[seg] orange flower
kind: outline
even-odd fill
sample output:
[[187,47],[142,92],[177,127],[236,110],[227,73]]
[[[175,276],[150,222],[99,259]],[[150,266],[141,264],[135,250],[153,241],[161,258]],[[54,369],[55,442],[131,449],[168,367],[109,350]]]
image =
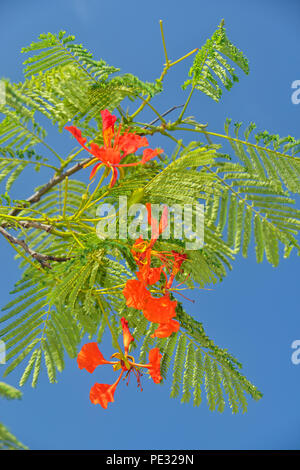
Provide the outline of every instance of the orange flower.
[[176,275],[177,275],[181,268],[182,263],[187,259],[187,255],[185,254],[180,253],[173,250],[172,249],[172,253],[174,260],[172,266],[172,271],[169,280],[166,285],[166,289],[169,289],[171,286],[173,282]]
[[98,347],[97,343],[93,342],[92,343],[88,343],[83,346],[77,358],[78,367],[81,369],[85,368],[88,372],[93,373],[95,369],[98,365],[107,364],[111,361],[106,361],[103,356]]
[[148,265],[146,265],[143,267],[136,273],[139,280],[144,284],[151,285],[157,283],[160,279],[163,268],[163,266],[159,267],[152,268]]
[[138,280],[128,280],[123,291],[123,295],[125,296],[126,300],[126,306],[131,307],[138,309],[143,309],[147,298],[152,296],[151,295],[146,288],[143,283]]
[[168,323],[172,317],[176,316],[175,310],[177,303],[176,301],[171,301],[169,295],[164,295],[163,297],[157,298],[151,297],[146,300],[143,310],[144,316],[150,321],[156,323]]
[[[123,291],[126,301],[127,306],[141,310],[146,318],[151,322],[158,323],[158,327],[155,331],[152,337],[164,338],[179,330],[180,324],[175,320],[177,301],[171,301],[170,296],[166,292],[170,289],[176,274],[180,271],[182,263],[187,259],[186,255],[175,251],[167,252],[158,252],[153,249],[153,246],[159,236],[166,228],[168,222],[167,217],[169,210],[165,207],[159,223],[152,217],[150,204],[146,204],[148,213],[148,221],[154,228],[154,233],[150,241],[145,241],[141,237],[134,242],[131,251],[136,262],[139,268],[137,275],[138,280],[128,280]],[[167,279],[164,288],[165,294],[161,297],[153,297],[146,287],[155,284],[160,280],[162,273]],[[151,262],[152,256],[158,258],[163,264],[159,267],[151,267]],[[167,275],[166,270],[171,273],[169,279]]]
[[155,383],[160,383],[162,379],[161,374],[160,367],[160,363],[162,356],[160,352],[159,348],[154,348],[149,351],[149,363],[148,367],[149,373]]
[[158,328],[154,331],[154,334],[150,336],[154,338],[156,337],[159,338],[163,338],[168,337],[173,333],[178,331],[180,327],[180,323],[175,320],[171,319],[166,323],[161,323]]
[[129,330],[127,320],[122,316],[121,323],[123,331],[124,355],[117,353],[113,354],[111,357],[118,360],[109,361],[105,360],[96,343],[88,343],[84,345],[78,355],[77,360],[80,369],[85,368],[88,372],[93,373],[95,369],[98,365],[109,364],[113,365],[114,370],[122,370],[119,376],[113,385],[107,384],[95,383],[90,391],[90,401],[94,404],[100,404],[105,410],[109,402],[114,402],[114,395],[116,388],[124,374],[129,378],[132,371],[137,379],[138,386],[141,386],[140,380],[141,376],[140,368],[144,368],[148,369],[150,375],[155,383],[159,383],[162,379],[160,375],[160,363],[161,355],[157,347],[149,351],[149,364],[140,364],[136,363],[133,357],[128,354],[128,349],[130,344],[134,339]]
[[107,408],[108,402],[114,402],[114,394],[117,386],[123,374],[123,370],[116,382],[112,385],[95,383],[91,389],[90,392],[90,401],[94,404],[99,404],[105,409]]
[[96,163],[90,175],[91,180],[103,164],[112,169],[112,178],[109,187],[113,187],[118,176],[117,167],[126,167],[135,166],[140,164],[144,164],[151,159],[162,153],[162,149],[144,149],[143,156],[139,162],[124,164],[119,163],[128,155],[135,153],[138,149],[149,145],[148,140],[144,137],[137,135],[139,134],[125,132],[121,136],[121,123],[116,134],[114,127],[117,118],[106,109],[101,111],[102,121],[102,133],[104,146],[100,147],[95,143],[91,143],[89,149],[86,145],[87,138],[83,138],[80,130],[74,126],[67,126],[64,128],[71,133],[83,148],[94,156],[84,167],[87,167]]
[[123,317],[121,319],[121,323],[123,331],[123,339],[125,355],[126,357],[128,354],[128,349],[131,342],[135,340],[134,339],[130,332],[129,327],[128,329],[128,324],[127,320]]

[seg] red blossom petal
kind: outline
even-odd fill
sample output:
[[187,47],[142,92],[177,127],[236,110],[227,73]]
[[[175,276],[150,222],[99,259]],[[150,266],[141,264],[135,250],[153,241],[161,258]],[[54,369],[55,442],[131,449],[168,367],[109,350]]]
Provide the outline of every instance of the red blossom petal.
[[169,295],[165,295],[159,298],[155,298],[151,296],[147,298],[144,306],[142,309],[145,317],[150,321],[156,323],[168,323],[171,319],[171,318],[175,316],[175,309],[178,301],[171,301]]
[[150,375],[155,383],[160,383],[162,379],[160,368],[160,363],[162,356],[160,352],[159,348],[154,348],[149,351],[149,361],[148,370]]
[[122,316],[121,321],[123,332],[123,338],[125,355],[127,355],[129,346],[132,341],[134,341],[134,337],[132,336],[128,327],[128,323],[126,319],[123,317]]
[[98,365],[107,364],[110,362],[106,361],[100,351],[96,342],[91,342],[93,343],[88,343],[84,345],[78,355],[77,359],[78,367],[81,369],[85,368],[88,372],[93,373],[95,369]]
[[98,163],[93,167],[93,168],[90,174],[89,180],[90,179],[92,179],[103,164],[102,162]]
[[82,134],[80,130],[74,126],[66,126],[65,129],[71,133],[79,143],[79,144],[85,148],[85,144],[87,141],[87,139],[82,137]]
[[109,186],[111,189],[114,186],[118,177],[118,170],[114,167],[112,167],[112,176]]
[[124,152],[123,156],[121,157],[123,158],[128,155],[131,154],[135,153],[139,148],[149,145],[148,141],[146,137],[142,137],[136,134],[132,133],[125,133],[119,137],[118,142],[118,148]]
[[117,164],[119,163],[121,158],[120,151],[112,148],[110,147],[106,148],[104,147],[100,147],[96,144],[95,143],[91,143],[90,148],[90,153],[92,153],[97,159],[101,161],[105,164],[108,165],[113,164],[111,165]]
[[106,108],[105,110],[101,111],[102,121],[102,133],[105,147],[111,147],[111,141],[114,136],[114,125],[117,119],[116,116],[112,115],[111,114]]
[[145,164],[145,163],[159,155],[164,151],[161,149],[155,148],[157,149],[153,149],[147,148],[149,149],[144,149],[143,154],[142,161],[141,159],[141,164]]
[[180,270],[182,263],[187,259],[187,255],[186,254],[182,254],[173,250],[172,249],[172,254],[174,258],[171,275],[167,284],[166,287],[168,289],[170,288],[173,282],[176,275]]
[[112,128],[113,132],[114,130],[114,125],[117,119],[117,117],[116,116],[111,114],[107,109],[101,111],[102,123],[103,129],[104,131],[108,129],[108,128]]
[[150,336],[154,338],[156,337],[159,338],[163,338],[168,337],[173,333],[178,331],[180,327],[180,323],[175,320],[171,319],[168,323],[164,323],[159,325],[159,327],[155,330],[153,335]]
[[163,266],[155,268],[150,268],[146,265],[145,265],[136,273],[139,280],[145,284],[150,285],[157,283],[160,279],[163,267]]
[[138,280],[128,280],[123,291],[123,294],[126,299],[126,306],[131,307],[138,309],[143,309],[145,305],[146,300],[151,297],[151,294],[148,292],[143,283]]
[[91,388],[90,393],[90,399],[93,404],[99,404],[104,408],[106,409],[109,402],[114,402],[114,394],[117,386],[120,381],[124,371],[122,371],[119,377],[115,383],[111,385],[107,384],[103,384],[95,383],[93,387]]
[[99,404],[105,409],[106,409],[109,402],[114,402],[114,393],[116,389],[116,385],[103,384],[95,383],[91,389],[90,392],[90,401],[94,404]]

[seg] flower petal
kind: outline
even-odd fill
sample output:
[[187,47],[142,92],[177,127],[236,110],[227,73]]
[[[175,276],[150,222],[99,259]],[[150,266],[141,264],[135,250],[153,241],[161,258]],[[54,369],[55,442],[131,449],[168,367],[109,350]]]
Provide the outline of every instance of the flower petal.
[[118,177],[118,170],[114,167],[112,167],[112,176],[109,186],[111,189],[114,186]]
[[145,284],[150,285],[157,283],[160,279],[163,267],[163,266],[159,267],[151,268],[147,265],[145,265],[136,273],[139,280]]
[[145,163],[159,155],[163,152],[163,150],[158,148],[154,149],[153,149],[147,148],[149,149],[144,149],[143,154],[142,161],[141,159],[141,164],[145,164]]
[[87,139],[82,137],[82,134],[80,130],[74,126],[66,126],[65,129],[69,131],[75,138],[79,143],[79,144],[85,148],[85,144],[87,141]]
[[137,134],[131,133],[124,133],[119,137],[118,142],[118,148],[124,152],[122,158],[130,154],[134,154],[139,148],[149,145],[148,141],[146,137],[142,137]]
[[159,348],[154,348],[149,351],[149,363],[148,368],[149,374],[152,378],[155,383],[160,383],[162,379],[160,368],[160,363],[162,356],[160,352]]
[[132,336],[128,327],[128,321],[123,317],[122,316],[121,321],[123,332],[123,339],[124,345],[125,355],[127,355],[129,346],[132,341],[134,341],[134,337]]
[[77,357],[77,361],[79,369],[85,368],[88,372],[93,373],[95,369],[98,365],[107,364],[110,362],[106,361],[100,351],[96,342],[91,342],[93,343],[88,343],[83,346]]
[[117,117],[109,112],[110,111],[106,109],[101,111],[102,123],[103,129],[104,131],[108,129],[108,128],[112,128],[113,132],[114,130],[114,125],[117,119]]
[[151,296],[146,299],[144,307],[142,309],[145,317],[150,321],[156,323],[167,323],[176,315],[175,310],[178,301],[171,301],[169,295],[165,295],[159,298],[155,298]]
[[92,179],[103,164],[104,163],[100,162],[96,164],[93,168],[90,174],[90,175],[89,179],[91,180]]
[[147,290],[142,282],[133,279],[127,281],[124,289],[123,294],[126,299],[126,306],[131,307],[138,309],[143,309],[145,305],[146,300],[152,296]]
[[90,401],[94,404],[99,404],[104,408],[106,409],[109,402],[114,402],[114,394],[117,386],[120,381],[124,372],[123,369],[119,377],[115,383],[111,385],[107,384],[103,384],[95,383],[93,387],[91,388],[90,393]]
[[117,119],[116,116],[112,115],[106,108],[105,110],[101,111],[102,121],[102,133],[105,147],[110,147],[111,145],[111,141],[114,135],[114,125]]
[[180,323],[175,320],[171,319],[168,323],[164,323],[160,324],[158,328],[155,330],[153,335],[150,336],[153,338],[163,338],[168,337],[173,333],[178,331],[180,327]]
[[95,383],[91,389],[90,392],[90,401],[94,404],[99,404],[105,409],[107,408],[108,402],[114,402],[114,393],[116,388],[112,385]]

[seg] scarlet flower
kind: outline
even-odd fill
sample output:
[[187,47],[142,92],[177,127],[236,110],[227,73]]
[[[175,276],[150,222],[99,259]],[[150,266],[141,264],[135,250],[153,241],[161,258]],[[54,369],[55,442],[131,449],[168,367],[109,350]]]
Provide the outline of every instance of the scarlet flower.
[[141,235],[134,243],[131,249],[131,252],[139,268],[140,268],[146,265],[150,266],[151,256],[155,253],[151,250],[159,236],[163,233],[167,226],[168,222],[168,207],[166,206],[164,207],[161,218],[159,224],[155,218],[151,214],[151,204],[147,202],[146,206],[148,214],[148,222],[152,228],[150,241],[144,240]]
[[[106,109],[101,111],[102,121],[102,133],[104,145],[102,147],[92,142],[89,149],[86,145],[87,138],[83,138],[80,130],[74,126],[69,126],[65,127],[75,138],[83,148],[95,157],[84,166],[86,167],[95,164],[90,175],[91,180],[103,164],[112,169],[112,178],[109,187],[113,187],[118,176],[117,168],[135,166],[140,164],[144,164],[151,159],[162,153],[162,149],[144,149],[142,159],[138,162],[123,164],[120,163],[127,155],[135,153],[138,149],[149,145],[148,140],[144,137],[138,135],[138,134],[126,132],[121,135],[121,123],[116,133],[114,127],[117,118]],[[112,143],[113,138],[114,142]]]
[[181,268],[182,263],[187,259],[187,255],[185,254],[180,253],[173,250],[172,249],[173,262],[172,267],[172,271],[168,282],[166,286],[166,289],[169,289],[171,286],[173,282],[176,275],[177,275]]
[[128,349],[130,344],[134,339],[130,332],[127,320],[122,316],[121,321],[123,332],[123,338],[125,355],[124,356],[119,353],[115,353],[111,357],[118,360],[109,361],[105,360],[96,343],[88,343],[84,345],[78,355],[77,360],[80,369],[85,368],[88,372],[92,373],[98,365],[109,364],[113,365],[114,370],[121,370],[119,377],[112,385],[108,384],[95,383],[90,391],[90,401],[94,404],[100,404],[105,410],[109,402],[114,402],[114,395],[116,388],[124,374],[128,379],[132,371],[135,375],[139,386],[141,385],[140,382],[141,373],[139,369],[144,368],[148,369],[150,375],[155,383],[159,383],[162,379],[160,372],[160,361],[162,356],[158,348],[154,348],[149,351],[149,364],[139,364],[135,362],[133,357],[128,354]]
[[143,309],[147,298],[152,296],[146,288],[144,284],[138,280],[132,279],[127,281],[125,287],[123,291],[123,295],[125,296],[126,300],[126,306],[131,307],[141,310]]
[[[127,306],[142,310],[145,317],[151,322],[158,323],[158,327],[155,331],[152,337],[164,338],[179,330],[180,324],[175,320],[177,301],[171,301],[170,296],[165,292],[170,288],[177,273],[180,271],[182,263],[187,259],[186,255],[175,251],[167,252],[159,252],[154,250],[153,246],[159,235],[167,228],[167,207],[165,207],[159,223],[151,214],[151,205],[146,203],[148,214],[148,221],[154,228],[154,233],[150,241],[143,240],[142,237],[136,240],[132,247],[131,252],[140,270],[136,273],[138,280],[128,280],[123,291],[126,301]],[[166,278],[166,283],[164,289],[165,293],[161,298],[153,297],[147,289],[148,286],[156,284],[160,279],[162,273]],[[158,258],[163,264],[158,267],[151,267],[151,261],[152,257]],[[171,273],[169,279],[165,270]]]
[[175,310],[177,303],[176,301],[171,301],[169,295],[165,295],[159,298],[149,297],[146,301],[143,310],[144,316],[150,321],[156,323],[167,323],[176,315]]
[[168,337],[173,333],[177,332],[180,328],[180,325],[178,321],[172,319],[167,322],[168,323],[162,323],[158,325],[160,326],[156,329],[151,337],[155,338],[155,337],[159,338],[163,338]]
[[97,343],[93,342],[94,343],[88,343],[83,346],[77,358],[78,367],[81,369],[85,368],[88,372],[93,373],[96,367],[103,364],[109,364],[110,362],[105,360],[103,356],[98,347]]
[[161,374],[160,367],[160,363],[162,356],[162,355],[159,350],[159,348],[153,348],[149,353],[149,363],[148,367],[149,373],[155,383],[160,383],[162,379]]
[[150,285],[154,284],[158,282],[161,276],[161,275],[163,267],[164,266],[152,268],[147,264],[144,266],[136,273],[138,278],[141,282],[145,284]]
[[123,331],[123,339],[125,355],[126,357],[128,354],[128,349],[131,342],[135,340],[134,339],[130,332],[129,328],[128,327],[128,323],[124,317],[121,318],[121,323]]
[[107,408],[108,402],[114,402],[114,394],[117,386],[123,374],[123,370],[116,382],[112,385],[95,383],[91,389],[90,392],[90,401],[94,404],[99,404],[105,409]]

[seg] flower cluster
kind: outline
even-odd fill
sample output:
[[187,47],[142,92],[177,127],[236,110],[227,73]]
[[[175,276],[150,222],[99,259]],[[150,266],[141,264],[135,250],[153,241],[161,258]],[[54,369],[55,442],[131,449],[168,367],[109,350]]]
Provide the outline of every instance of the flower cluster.
[[[187,259],[186,255],[175,251],[167,252],[158,252],[153,249],[155,243],[159,236],[166,229],[168,213],[167,207],[165,207],[159,224],[151,215],[151,209],[149,204],[147,204],[148,214],[148,220],[154,228],[151,240],[147,241],[140,238],[135,241],[131,251],[139,269],[137,273],[137,279],[127,280],[123,293],[126,299],[126,306],[141,310],[146,318],[151,322],[158,323],[158,327],[152,336],[160,338],[167,337],[179,330],[180,326],[178,322],[174,320],[177,301],[170,299],[169,291],[176,275],[180,271],[182,263]],[[162,297],[153,297],[147,288],[148,287],[159,282],[162,274],[166,280]],[[151,259],[154,257],[158,258],[163,263],[158,267],[151,267]]]
[[120,161],[130,154],[134,154],[138,149],[149,145],[147,138],[134,133],[125,132],[121,134],[122,124],[115,133],[115,123],[117,118],[106,109],[101,111],[102,121],[102,133],[104,145],[101,147],[95,143],[91,143],[88,148],[86,145],[87,139],[83,137],[80,130],[74,126],[69,126],[65,127],[75,138],[84,149],[94,156],[85,166],[86,167],[95,164],[90,175],[91,180],[103,164],[112,170],[112,176],[109,187],[113,187],[118,177],[118,167],[125,167],[136,166],[140,164],[144,164],[153,158],[161,154],[164,151],[160,149],[144,149],[142,159],[138,162],[121,164]]
[[84,345],[78,355],[77,362],[80,369],[85,368],[88,372],[93,373],[97,366],[107,364],[113,365],[114,370],[121,370],[119,377],[112,385],[109,384],[95,383],[90,391],[90,399],[93,404],[99,404],[106,409],[109,402],[114,402],[114,395],[116,388],[125,373],[125,379],[130,377],[132,371],[137,379],[138,386],[141,387],[140,379],[141,375],[140,368],[146,368],[155,383],[160,383],[162,379],[160,371],[160,361],[162,356],[158,348],[154,348],[149,351],[149,364],[140,364],[136,363],[133,357],[128,354],[129,345],[134,339],[129,330],[128,323],[123,316],[121,321],[123,332],[124,354],[116,353],[111,356],[111,359],[117,359],[108,361],[103,356],[98,347],[97,343],[93,342]]

